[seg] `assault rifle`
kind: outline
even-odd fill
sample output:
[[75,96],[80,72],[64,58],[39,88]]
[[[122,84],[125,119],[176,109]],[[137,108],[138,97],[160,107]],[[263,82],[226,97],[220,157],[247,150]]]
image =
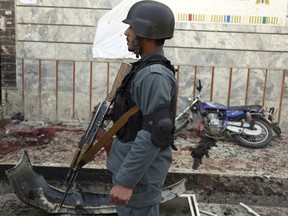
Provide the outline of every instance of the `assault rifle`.
[[[112,138],[108,136],[99,135],[104,139],[98,142],[93,146],[93,144],[97,137],[97,133],[103,131],[104,123],[105,118],[109,110],[111,103],[115,96],[117,88],[120,86],[124,78],[132,69],[132,65],[126,62],[122,62],[113,84],[112,89],[106,98],[100,102],[89,124],[85,133],[81,138],[78,144],[78,147],[71,162],[70,167],[66,179],[67,187],[63,197],[60,203],[60,208],[61,208],[69,191],[77,176],[80,168],[82,168],[91,158],[94,155]],[[114,135],[110,132],[111,136]]]

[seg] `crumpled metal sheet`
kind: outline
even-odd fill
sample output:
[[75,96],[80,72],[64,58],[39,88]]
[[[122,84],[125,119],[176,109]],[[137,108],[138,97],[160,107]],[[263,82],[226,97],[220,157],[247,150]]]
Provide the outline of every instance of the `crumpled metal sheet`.
[[[29,158],[28,153],[24,151],[22,158],[16,166],[6,171],[6,174],[13,189],[18,198],[24,202],[25,204],[33,206],[42,210],[45,212],[55,214],[63,213],[74,214],[107,214],[116,213],[115,206],[109,203],[108,198],[108,194],[104,194],[85,192],[80,189],[75,187],[70,190],[61,208],[59,206],[65,192],[50,185],[46,181],[43,176],[39,175],[34,171]],[[186,191],[185,186],[186,178],[177,183],[162,189],[162,203],[175,198]]]

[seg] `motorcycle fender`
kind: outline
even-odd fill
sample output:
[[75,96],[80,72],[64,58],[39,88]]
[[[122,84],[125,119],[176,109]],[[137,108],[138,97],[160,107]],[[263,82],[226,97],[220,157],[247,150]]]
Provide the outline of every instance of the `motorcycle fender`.
[[[115,206],[108,202],[108,194],[104,194],[88,192],[83,191],[79,188],[73,188],[68,194],[61,208],[59,206],[65,192],[50,185],[45,181],[44,177],[34,172],[27,151],[24,151],[22,158],[16,166],[10,169],[5,171],[11,186],[18,198],[26,204],[37,208],[47,213],[53,214],[57,214],[61,213],[66,214],[91,214],[95,215],[100,214],[109,214],[116,213]],[[185,186],[186,179],[183,179],[174,184],[162,189],[162,203],[177,197],[186,191]]]
[[[281,134],[282,132],[280,127],[279,127],[277,122],[274,122],[270,120],[269,119],[262,116],[260,118],[270,125],[272,129],[275,133],[277,136],[281,136]],[[259,115],[256,116],[259,118]],[[252,115],[253,117],[253,114]]]
[[273,123],[272,121],[268,119],[268,116],[267,118],[262,115],[260,115],[257,113],[251,113],[251,116],[254,118],[262,119],[263,120],[269,124],[270,125],[274,124]]
[[[262,130],[260,126],[256,125],[255,125],[253,130],[246,128],[234,126],[229,125],[227,126],[227,130],[228,130],[234,133],[239,134],[247,135],[252,136],[256,136],[260,135]],[[249,124],[248,125],[249,127]]]

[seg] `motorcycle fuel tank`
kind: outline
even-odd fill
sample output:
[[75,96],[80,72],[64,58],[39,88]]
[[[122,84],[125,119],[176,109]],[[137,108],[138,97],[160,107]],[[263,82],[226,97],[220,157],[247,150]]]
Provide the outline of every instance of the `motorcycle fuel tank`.
[[228,110],[227,109],[226,114],[227,119],[230,119],[242,117],[245,115],[244,111],[240,110]]
[[225,111],[226,118],[228,119],[242,117],[245,115],[245,112],[241,110],[230,110],[229,107],[226,106],[222,104],[216,102],[210,101],[208,102],[202,102],[201,105],[201,109],[202,111],[207,110],[214,110]]

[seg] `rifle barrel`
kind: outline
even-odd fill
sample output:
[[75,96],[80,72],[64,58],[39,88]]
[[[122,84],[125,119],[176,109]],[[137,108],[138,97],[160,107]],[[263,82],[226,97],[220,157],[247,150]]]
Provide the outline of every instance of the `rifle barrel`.
[[79,169],[77,168],[73,168],[73,172],[71,176],[72,176],[70,179],[69,183],[64,194],[63,198],[61,200],[59,207],[61,208],[64,203],[65,200],[72,185],[76,178],[78,174]]

